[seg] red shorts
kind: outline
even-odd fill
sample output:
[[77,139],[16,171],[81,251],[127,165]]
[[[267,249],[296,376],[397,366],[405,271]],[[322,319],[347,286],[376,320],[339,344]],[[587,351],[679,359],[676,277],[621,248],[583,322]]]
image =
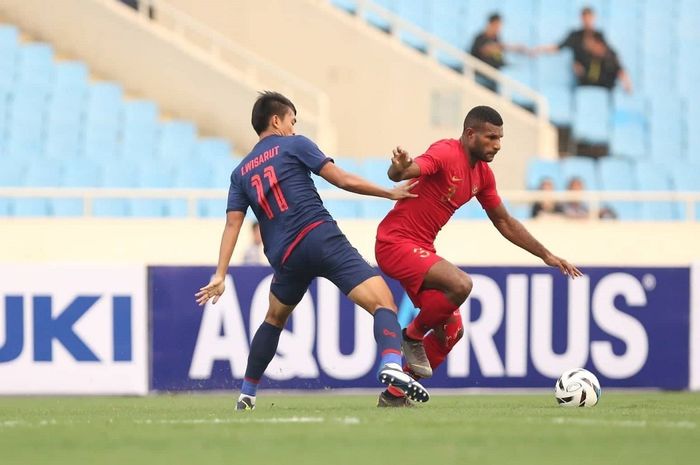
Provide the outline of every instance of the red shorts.
[[443,258],[435,254],[435,248],[427,248],[408,242],[386,242],[377,240],[375,246],[375,254],[377,262],[382,272],[394,279],[399,281],[416,307],[420,307],[417,297],[427,273],[432,266]]

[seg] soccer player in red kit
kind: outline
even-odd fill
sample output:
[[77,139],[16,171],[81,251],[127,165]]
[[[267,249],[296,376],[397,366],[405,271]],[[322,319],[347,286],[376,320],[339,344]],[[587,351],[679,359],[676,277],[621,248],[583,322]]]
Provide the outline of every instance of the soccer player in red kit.
[[[531,235],[519,221],[509,215],[498,194],[493,173],[488,165],[500,149],[503,121],[498,111],[486,106],[477,106],[468,113],[464,121],[463,132],[459,139],[443,139],[432,144],[424,154],[413,159],[400,147],[395,148],[388,175],[394,182],[418,178],[412,190],[419,197],[399,200],[378,227],[375,250],[378,265],[385,274],[399,281],[416,307],[420,309],[419,315],[403,330],[403,350],[409,372],[416,378],[428,378],[463,335],[463,328],[459,307],[467,298],[472,288],[472,281],[468,274],[436,254],[434,242],[438,233],[458,208],[474,197],[479,201],[497,230],[511,242],[542,259],[547,265],[559,268],[563,274],[573,278],[581,275],[580,271],[567,261],[554,255]],[[401,391],[390,388],[380,394],[378,406],[385,407],[409,405]]]

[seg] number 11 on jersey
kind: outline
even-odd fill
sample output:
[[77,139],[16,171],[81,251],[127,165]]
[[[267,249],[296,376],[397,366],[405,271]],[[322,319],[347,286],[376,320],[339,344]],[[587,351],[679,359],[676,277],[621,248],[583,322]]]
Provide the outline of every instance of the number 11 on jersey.
[[[263,177],[267,180],[272,191],[279,209],[281,213],[289,209],[286,200],[278,183],[278,180],[273,166],[267,166],[263,172]],[[266,197],[263,186],[263,182],[261,176],[256,174],[251,177],[251,185],[256,189],[258,203],[265,213],[268,219],[272,219],[274,216],[271,206]]]

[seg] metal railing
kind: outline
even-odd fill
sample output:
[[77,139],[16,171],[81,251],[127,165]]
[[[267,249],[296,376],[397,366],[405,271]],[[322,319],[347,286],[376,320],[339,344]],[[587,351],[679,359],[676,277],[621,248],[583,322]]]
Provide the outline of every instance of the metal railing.
[[[188,217],[195,219],[198,215],[198,201],[215,199],[225,201],[227,194],[226,190],[219,189],[131,188],[0,188],[0,199],[19,199],[28,198],[51,199],[81,199],[83,207],[83,216],[88,217],[93,216],[93,204],[96,199],[153,199],[184,200],[187,204]],[[583,191],[579,192],[561,191],[548,192],[536,191],[508,190],[499,192],[502,198],[511,203],[529,203],[541,201],[569,202],[574,201],[582,202],[587,206],[590,219],[597,219],[600,211],[604,207],[606,202],[616,201],[633,202],[670,202],[683,205],[683,221],[698,221],[700,218],[696,218],[696,204],[700,204],[700,192],[676,192],[672,191],[654,192],[622,191]],[[362,196],[338,189],[318,190],[323,200],[352,200],[359,201],[376,199],[372,197]]]
[[[367,24],[366,13],[370,12],[388,23],[388,30],[385,31],[398,41],[402,41],[402,33],[408,33],[412,37],[425,43],[425,54],[442,66],[445,66],[438,58],[442,54],[451,58],[462,67],[463,73],[468,79],[475,80],[476,72],[498,83],[499,94],[509,100],[516,94],[534,103],[535,114],[542,120],[549,121],[549,108],[547,99],[542,95],[529,87],[509,77],[495,68],[413,24],[403,19],[394,13],[368,0],[356,0],[355,17],[359,21]],[[342,8],[333,4],[334,8],[342,9]]]

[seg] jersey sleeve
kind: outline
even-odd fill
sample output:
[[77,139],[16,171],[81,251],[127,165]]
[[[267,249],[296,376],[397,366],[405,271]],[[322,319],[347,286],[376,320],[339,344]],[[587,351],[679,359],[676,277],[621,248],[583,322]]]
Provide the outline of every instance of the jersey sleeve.
[[484,186],[476,196],[478,201],[482,206],[484,210],[489,210],[498,207],[502,202],[496,188],[496,184],[494,175],[491,169],[487,165],[484,175]]
[[564,48],[574,48],[576,40],[576,32],[572,30],[558,45],[558,49],[560,50]]
[[245,213],[249,205],[249,201],[244,190],[240,184],[240,177],[235,176],[235,171],[231,176],[231,181],[228,194],[227,207],[226,212],[235,211],[241,211]]
[[330,157],[326,156],[318,147],[315,143],[306,137],[302,136],[295,136],[296,138],[294,145],[294,149],[292,153],[296,158],[312,172],[317,175],[326,163],[334,161]]
[[421,176],[426,176],[431,175],[439,171],[443,168],[444,156],[441,155],[446,151],[447,147],[444,141],[438,141],[430,146],[425,153],[414,159],[414,161],[420,168]]

